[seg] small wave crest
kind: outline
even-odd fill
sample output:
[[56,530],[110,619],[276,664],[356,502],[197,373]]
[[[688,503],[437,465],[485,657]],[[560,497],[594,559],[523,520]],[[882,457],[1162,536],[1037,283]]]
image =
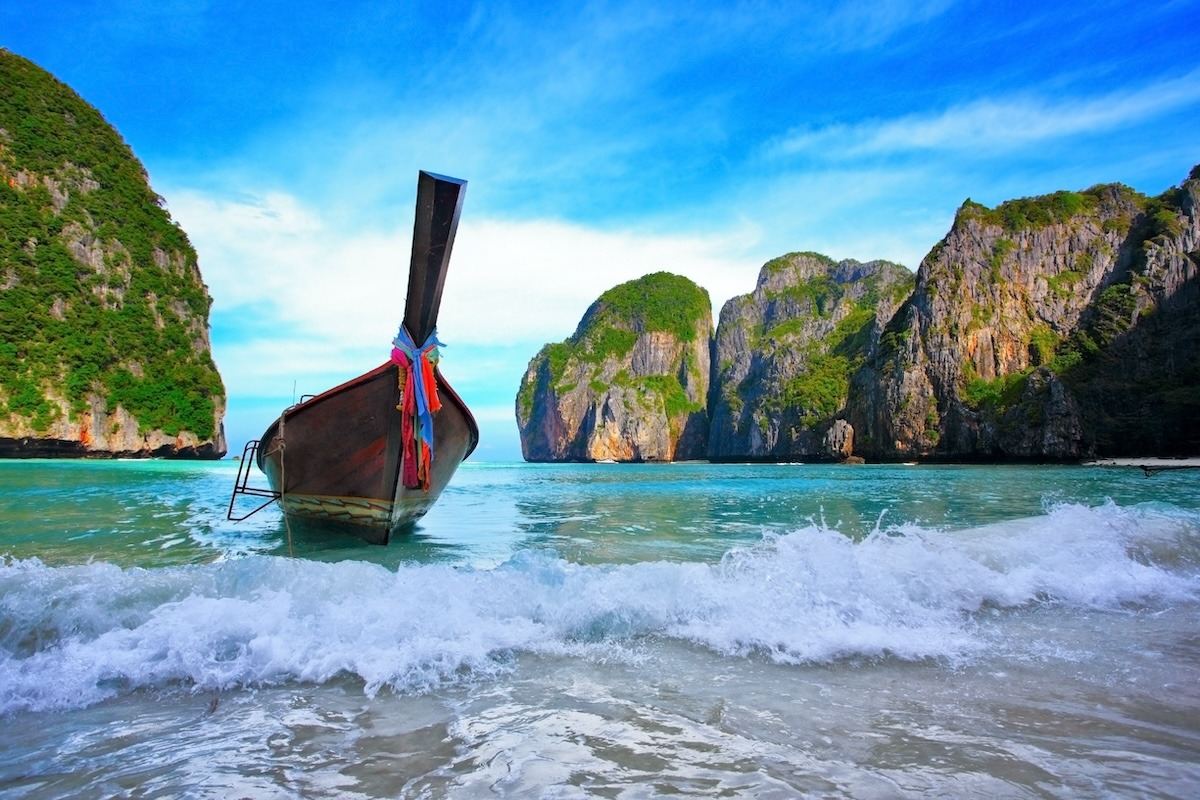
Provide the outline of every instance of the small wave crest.
[[523,551],[495,569],[410,564],[393,571],[363,562],[322,563],[257,555],[208,565],[145,570],[102,563],[52,568],[35,559],[0,562],[0,713],[81,707],[132,690],[173,685],[218,689],[357,677],[371,694],[383,688],[412,693],[506,669],[518,653],[606,658],[635,656],[644,643],[657,637],[679,640],[731,657],[762,656],[783,663],[821,663],[848,657],[959,660],[987,647],[979,610],[1042,604],[1100,610],[1197,602],[1200,597],[1200,517],[1174,508],[1061,505],[1041,516],[956,532],[909,526],[875,532],[858,543],[817,523],[729,553],[717,564],[660,562],[625,565],[580,565],[543,551]]

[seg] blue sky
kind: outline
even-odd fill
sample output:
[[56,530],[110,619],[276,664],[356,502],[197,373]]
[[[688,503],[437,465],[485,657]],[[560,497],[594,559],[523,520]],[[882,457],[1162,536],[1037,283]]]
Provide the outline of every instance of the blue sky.
[[513,400],[526,365],[542,344],[567,338],[592,300],[613,285],[659,269],[687,275],[710,291],[716,313],[728,298],[751,291],[762,262],[789,251],[815,250],[837,258],[892,259],[913,268],[947,231],[963,199],[985,203],[1117,181],[1154,195],[1183,180],[1200,155],[1200,0],[1113,2],[604,2],[186,2],[182,0],[9,0],[0,6],[0,45],[39,63],[95,105],[127,140],[195,245],[213,299],[213,349],[230,395],[226,429],[234,453],[299,394],[315,393],[383,362],[402,314],[417,170],[426,169],[470,181],[439,323],[445,376],[480,419],[482,460],[520,459]]

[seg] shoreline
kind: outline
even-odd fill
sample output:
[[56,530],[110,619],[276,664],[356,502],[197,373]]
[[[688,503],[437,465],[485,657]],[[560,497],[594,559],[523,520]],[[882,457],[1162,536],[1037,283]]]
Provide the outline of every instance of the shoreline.
[[1200,469],[1200,457],[1180,457],[1176,458],[1156,457],[1146,457],[1144,458],[1108,458],[1082,462],[1084,466],[1113,467],[1134,467],[1142,469],[1147,477],[1159,472],[1192,469]]

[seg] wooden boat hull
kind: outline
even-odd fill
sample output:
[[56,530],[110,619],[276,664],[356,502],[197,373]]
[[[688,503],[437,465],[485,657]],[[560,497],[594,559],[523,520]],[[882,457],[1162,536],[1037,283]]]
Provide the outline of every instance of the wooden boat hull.
[[478,444],[478,428],[468,408],[438,373],[437,378],[442,407],[433,417],[435,445],[428,490],[404,487],[401,477],[401,413],[397,408],[401,395],[396,364],[389,362],[365,374],[288,409],[262,435],[256,460],[279,499],[289,526],[349,533],[376,544],[386,544],[393,534],[406,531],[432,507],[460,464]]

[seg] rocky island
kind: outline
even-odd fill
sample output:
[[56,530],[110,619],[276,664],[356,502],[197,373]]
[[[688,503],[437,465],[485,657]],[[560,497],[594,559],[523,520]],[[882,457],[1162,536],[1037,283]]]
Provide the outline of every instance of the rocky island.
[[[1180,185],[1152,198],[1117,183],[1010,201],[990,209],[967,199],[946,236],[925,256],[915,274],[891,262],[834,261],[818,253],[792,253],[764,264],[753,292],[727,301],[704,351],[706,310],[687,306],[690,336],[669,339],[680,356],[634,372],[634,345],[651,350],[639,306],[627,305],[619,322],[599,312],[605,299],[596,302],[570,341],[545,347],[531,363],[518,391],[517,416],[526,460],[677,460],[691,458],[761,461],[1069,461],[1099,457],[1183,456],[1200,454],[1200,165]],[[652,411],[647,390],[629,391],[635,378],[671,388],[653,397],[675,396],[674,413]],[[629,345],[611,349],[590,345],[614,337]]]
[[517,419],[526,461],[668,461],[704,458],[708,439],[707,401],[712,324],[709,294],[688,279],[666,273],[656,273],[608,290],[588,309],[573,336],[565,342],[546,345],[530,363],[517,398]]
[[145,169],[113,127],[74,91],[28,60],[0,48],[0,457],[169,457],[220,458],[226,451],[223,428],[225,390],[211,354],[208,323],[211,301],[190,242],[149,185]]

